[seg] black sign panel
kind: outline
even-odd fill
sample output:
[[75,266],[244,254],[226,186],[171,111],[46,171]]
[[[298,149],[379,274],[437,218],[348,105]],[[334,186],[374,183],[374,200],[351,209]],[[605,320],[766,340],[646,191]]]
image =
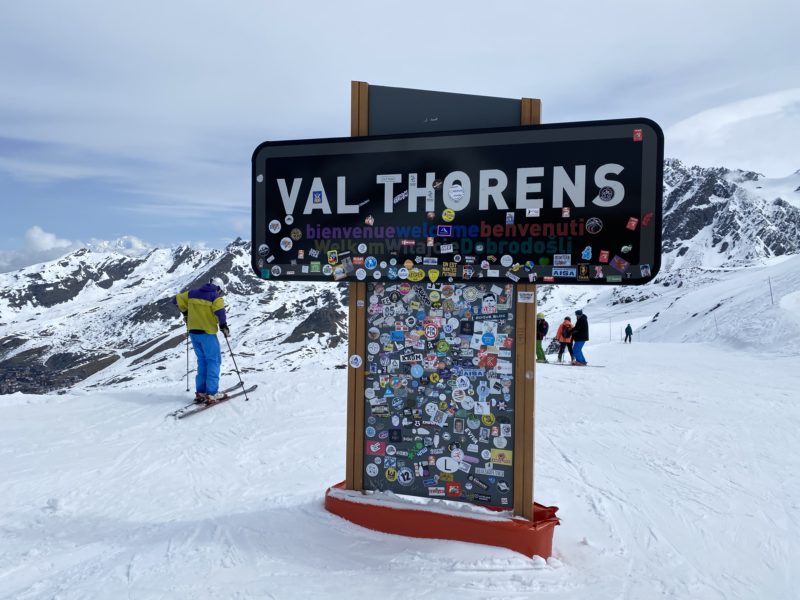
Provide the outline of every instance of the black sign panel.
[[639,284],[651,280],[660,268],[663,149],[663,134],[657,124],[645,118],[485,130],[262,143],[253,155],[253,267],[264,279],[351,281],[474,281],[609,284]]

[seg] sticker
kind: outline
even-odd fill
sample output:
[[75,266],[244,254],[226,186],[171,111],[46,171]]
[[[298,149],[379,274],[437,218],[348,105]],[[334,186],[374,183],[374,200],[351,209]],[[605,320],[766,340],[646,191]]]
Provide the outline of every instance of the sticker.
[[295,228],[291,230],[290,235],[291,239],[295,241],[299,241],[302,237],[302,233],[300,229],[296,228]]
[[519,291],[517,295],[517,301],[520,303],[531,304],[535,304],[535,292]]
[[442,457],[436,460],[436,468],[440,471],[444,473],[454,473],[459,470],[460,461],[455,459],[451,457]]
[[597,217],[591,217],[586,221],[585,226],[586,231],[590,234],[596,235],[602,231],[603,227],[603,223],[601,219]]
[[448,193],[449,196],[452,200],[457,202],[463,199],[465,194],[463,187],[459,184],[454,184],[449,188]]
[[268,256],[270,252],[270,250],[269,246],[265,244],[261,244],[260,246],[259,244],[258,252],[259,256],[264,257]]
[[350,356],[349,360],[349,364],[351,367],[356,369],[361,367],[363,362],[361,356],[356,354]]
[[367,275],[366,269],[360,268],[355,271],[356,278],[361,281],[365,280]]
[[[450,188],[449,194],[452,199],[456,200],[460,200],[464,196],[463,190],[460,185],[456,185]],[[450,208],[445,208],[442,213],[442,219],[446,222],[452,222],[455,218],[455,211]],[[454,198],[453,193],[460,194],[459,198]]]
[[280,221],[276,220],[271,220],[268,226],[269,231],[274,234],[278,233],[281,229],[281,225]]
[[281,249],[285,251],[289,251],[292,247],[293,243],[292,239],[288,237],[285,237],[281,239],[280,244]]
[[513,262],[513,258],[509,255],[503,255],[500,260],[501,265],[505,267],[509,267],[511,266]]
[[379,472],[379,468],[376,464],[372,463],[370,463],[366,465],[365,469],[368,476],[373,477],[377,476]]

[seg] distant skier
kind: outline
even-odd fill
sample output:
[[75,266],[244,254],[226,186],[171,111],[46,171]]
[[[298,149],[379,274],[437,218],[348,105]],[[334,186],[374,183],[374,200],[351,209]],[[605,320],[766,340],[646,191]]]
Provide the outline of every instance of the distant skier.
[[574,358],[571,364],[578,366],[586,366],[587,362],[582,351],[584,345],[589,339],[589,332],[588,321],[582,310],[579,309],[575,311],[577,319],[574,327],[571,333],[572,334]]
[[571,317],[566,316],[563,321],[559,326],[556,335],[556,339],[559,343],[558,358],[559,363],[562,362],[565,348],[568,350],[570,357],[570,362],[574,361],[573,344],[571,335],[572,331],[572,326]]
[[537,362],[544,363],[548,362],[543,349],[542,342],[548,331],[549,325],[545,319],[545,315],[541,312],[537,314],[536,327],[536,350]]
[[624,343],[632,343],[632,335],[633,331],[631,325],[629,324],[628,323],[625,329],[625,338]]
[[224,306],[222,280],[217,277],[197,289],[179,293],[172,300],[183,314],[197,359],[196,388],[195,401],[213,404],[227,397],[225,393],[218,393],[221,361],[220,346],[216,335],[219,328],[227,338],[229,333]]

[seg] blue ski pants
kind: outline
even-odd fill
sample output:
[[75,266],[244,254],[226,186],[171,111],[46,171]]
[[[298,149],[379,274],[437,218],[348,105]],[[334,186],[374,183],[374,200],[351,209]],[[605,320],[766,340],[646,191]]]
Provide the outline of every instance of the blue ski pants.
[[583,354],[582,349],[585,343],[584,341],[576,341],[573,345],[573,351],[575,360],[579,362],[583,362],[583,363],[587,362]]
[[217,394],[219,387],[219,383],[221,360],[220,346],[216,335],[204,333],[190,333],[190,339],[196,355],[197,361],[196,384],[196,392],[207,394]]

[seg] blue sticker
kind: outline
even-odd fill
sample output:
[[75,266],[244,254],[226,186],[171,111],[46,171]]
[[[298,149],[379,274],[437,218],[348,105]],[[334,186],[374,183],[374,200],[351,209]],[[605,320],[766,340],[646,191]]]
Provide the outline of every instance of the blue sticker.
[[592,248],[591,246],[587,246],[582,252],[581,257],[584,260],[591,260],[592,256]]
[[375,269],[377,266],[377,260],[375,257],[369,256],[367,256],[364,263],[365,268],[370,269]]
[[[421,378],[424,372],[422,366],[418,364],[416,364],[411,367],[411,375],[416,378]],[[416,383],[418,382],[413,382]]]
[[494,345],[495,341],[495,337],[493,334],[489,333],[484,333],[482,337],[482,343],[485,345],[489,346]]

